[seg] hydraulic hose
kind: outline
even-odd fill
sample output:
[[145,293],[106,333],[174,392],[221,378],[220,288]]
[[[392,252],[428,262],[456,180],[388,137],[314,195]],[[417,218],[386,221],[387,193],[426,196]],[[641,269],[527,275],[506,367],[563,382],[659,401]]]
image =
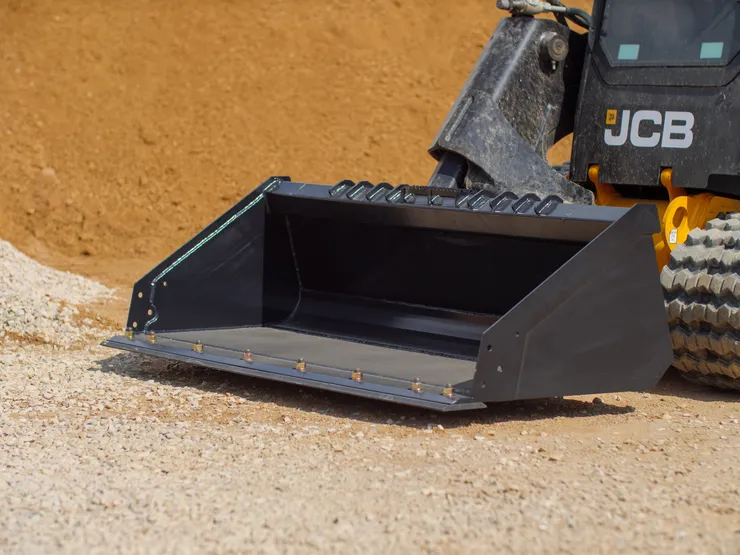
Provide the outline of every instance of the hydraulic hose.
[[578,25],[588,30],[592,27],[592,19],[590,15],[585,11],[578,8],[566,7],[566,17]]
[[592,23],[592,17],[583,9],[567,7],[559,0],[553,0],[550,2],[545,2],[538,0],[497,0],[497,8],[510,11],[513,15],[524,15],[533,16],[542,13],[553,13],[558,21],[562,23],[561,19],[563,17],[584,28],[590,30]]

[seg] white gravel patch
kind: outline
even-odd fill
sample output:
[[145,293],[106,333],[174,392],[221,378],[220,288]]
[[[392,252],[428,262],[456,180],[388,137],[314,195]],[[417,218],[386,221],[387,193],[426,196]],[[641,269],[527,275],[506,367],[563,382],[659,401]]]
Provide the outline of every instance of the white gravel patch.
[[22,338],[65,348],[69,348],[87,340],[94,334],[94,320],[81,318],[78,306],[112,297],[113,291],[105,286],[72,273],[59,271],[42,265],[20,252],[8,242],[0,240],[0,340],[17,340]]
[[[612,416],[589,402],[551,401],[543,418],[535,405],[511,405],[476,416],[439,416],[378,403],[354,401],[202,369],[113,352],[99,347],[56,354],[46,345],[21,352],[0,354],[0,553],[183,554],[374,554],[403,553],[467,554],[510,553],[535,554],[735,554],[740,543],[740,469],[734,462],[740,448],[740,427],[731,407],[695,402],[683,409],[653,396],[630,395],[639,412]],[[671,411],[671,419],[662,418],[659,411]]]

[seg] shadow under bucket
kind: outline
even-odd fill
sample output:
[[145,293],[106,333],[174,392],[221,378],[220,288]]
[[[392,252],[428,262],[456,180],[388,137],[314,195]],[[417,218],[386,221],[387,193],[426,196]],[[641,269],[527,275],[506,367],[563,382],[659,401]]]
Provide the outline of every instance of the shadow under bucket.
[[134,285],[127,335],[110,338],[105,345],[234,372],[440,410],[479,408],[493,401],[644,389],[654,386],[672,361],[672,352],[651,236],[660,229],[654,205],[640,205],[627,209],[564,204],[557,199],[475,192],[344,182],[332,187],[273,178],[262,185]]

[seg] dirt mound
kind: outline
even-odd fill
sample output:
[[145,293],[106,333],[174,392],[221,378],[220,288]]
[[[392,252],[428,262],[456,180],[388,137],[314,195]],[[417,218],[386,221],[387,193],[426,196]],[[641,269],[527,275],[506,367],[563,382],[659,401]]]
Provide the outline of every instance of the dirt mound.
[[11,0],[0,5],[1,94],[4,102],[0,123],[0,214],[3,237],[43,262],[93,276],[110,284],[129,284],[265,178],[274,174],[329,183],[345,178],[424,183],[435,165],[425,151],[501,14],[490,0],[408,0],[366,1],[284,0],[276,2],[181,1],[175,4],[137,0],[120,4],[83,1]]

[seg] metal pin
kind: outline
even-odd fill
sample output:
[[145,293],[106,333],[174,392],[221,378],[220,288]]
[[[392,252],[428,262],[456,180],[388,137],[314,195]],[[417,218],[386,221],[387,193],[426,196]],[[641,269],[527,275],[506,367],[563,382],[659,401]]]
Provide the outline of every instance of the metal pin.
[[443,395],[449,398],[453,398],[454,392],[452,384],[447,384],[442,390],[442,395]]
[[253,362],[253,358],[251,350],[247,349],[248,350],[245,350],[242,357],[244,361],[249,362]]
[[363,374],[359,368],[358,368],[351,372],[351,379],[357,382],[362,382],[363,380]]
[[148,315],[151,316],[152,316],[153,312],[150,308],[147,312]]
[[197,353],[202,353],[203,351],[203,344],[199,341],[198,341],[194,344],[193,345],[193,351]]
[[300,372],[305,372],[306,370],[306,364],[303,358],[300,358],[296,364],[296,365],[295,369]]
[[134,333],[133,328],[129,327],[127,327],[125,331],[125,337],[130,340],[133,340],[134,336]]
[[167,287],[167,281],[165,281],[162,283],[163,287]]
[[422,390],[422,386],[421,382],[419,378],[415,378],[411,385],[411,390],[415,392],[416,393],[420,393]]
[[132,323],[132,326],[135,330],[138,326],[138,323],[136,321]]
[[147,341],[151,343],[157,343],[157,336],[155,332],[151,331],[147,333]]
[[141,292],[140,291],[137,295],[137,296],[139,299],[143,298],[143,293]]

